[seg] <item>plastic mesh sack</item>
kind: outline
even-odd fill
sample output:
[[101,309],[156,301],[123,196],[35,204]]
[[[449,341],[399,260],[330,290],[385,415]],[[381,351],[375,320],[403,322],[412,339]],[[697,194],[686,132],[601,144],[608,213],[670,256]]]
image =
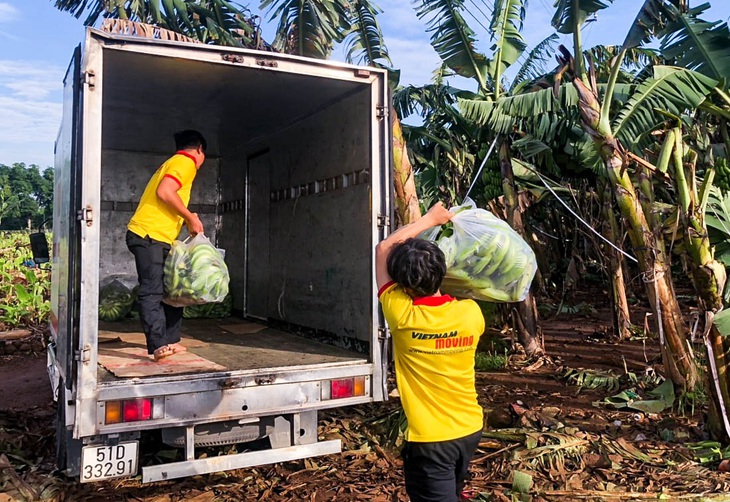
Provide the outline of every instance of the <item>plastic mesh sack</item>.
[[464,204],[449,209],[455,214],[450,223],[430,230],[421,236],[436,242],[446,257],[447,272],[441,287],[442,292],[458,297],[500,302],[519,302],[526,298],[537,268],[534,252],[524,239],[505,222],[488,211],[478,208],[471,199],[466,199]]
[[222,255],[211,243],[209,239],[200,233],[194,237],[190,237],[183,241],[174,241],[164,266],[164,273],[165,303],[175,306],[182,307],[220,302],[224,301],[229,289],[229,273]]
[[138,290],[136,277],[129,275],[111,275],[100,281],[100,288],[98,310],[98,316],[101,321],[116,321],[124,318],[131,312],[137,297],[137,290]]

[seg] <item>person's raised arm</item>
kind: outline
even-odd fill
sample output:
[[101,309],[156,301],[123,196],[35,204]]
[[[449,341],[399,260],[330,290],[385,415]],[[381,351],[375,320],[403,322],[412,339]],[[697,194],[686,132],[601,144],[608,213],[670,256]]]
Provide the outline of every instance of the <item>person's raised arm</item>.
[[392,281],[387,269],[387,259],[392,249],[399,243],[413,237],[416,237],[424,231],[434,226],[444,224],[451,220],[454,215],[446,209],[441,202],[438,202],[422,217],[411,224],[403,226],[388,236],[376,246],[376,282],[379,290],[385,285]]
[[202,223],[197,214],[189,211],[185,205],[177,192],[180,187],[177,181],[168,177],[164,177],[159,184],[156,193],[159,199],[179,214],[185,220],[188,230],[191,235],[195,235],[204,231]]

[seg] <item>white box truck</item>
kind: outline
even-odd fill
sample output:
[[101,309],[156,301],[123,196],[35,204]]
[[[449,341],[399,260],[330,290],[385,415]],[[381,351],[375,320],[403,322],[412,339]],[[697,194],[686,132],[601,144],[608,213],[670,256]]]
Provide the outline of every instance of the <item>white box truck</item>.
[[[340,452],[340,441],[317,441],[317,410],[386,400],[387,332],[377,304],[373,246],[386,235],[391,216],[390,137],[387,76],[382,70],[266,52],[116,35],[90,29],[74,54],[65,79],[63,118],[55,149],[51,333],[47,367],[58,404],[58,466],[83,482],[138,474],[148,482]],[[188,351],[215,369],[123,376],[107,360],[156,365],[139,352],[140,321],[100,322],[98,318],[100,283],[107,277],[135,273],[133,257],[125,247],[126,226],[152,173],[174,150],[172,132],[190,128],[200,130],[208,140],[207,158],[194,183],[190,209],[200,215],[209,238],[226,252],[234,316],[226,319],[192,319],[183,321],[184,340],[193,341]],[[178,461],[142,467],[140,438],[153,433],[181,451]],[[196,448],[254,441],[265,447],[231,455],[202,456]]]

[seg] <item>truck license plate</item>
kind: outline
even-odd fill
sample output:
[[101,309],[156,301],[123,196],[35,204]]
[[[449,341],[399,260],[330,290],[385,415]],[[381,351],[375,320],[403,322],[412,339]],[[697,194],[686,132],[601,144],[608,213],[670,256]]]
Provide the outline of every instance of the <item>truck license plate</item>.
[[138,467],[138,455],[139,445],[137,441],[124,442],[111,446],[86,446],[82,450],[81,482],[89,482],[118,477],[129,476],[136,475]]

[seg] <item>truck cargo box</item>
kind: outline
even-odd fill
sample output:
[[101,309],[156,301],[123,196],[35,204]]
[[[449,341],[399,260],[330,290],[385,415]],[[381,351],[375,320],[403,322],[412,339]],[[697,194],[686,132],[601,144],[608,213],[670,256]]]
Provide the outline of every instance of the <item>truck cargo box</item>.
[[[49,374],[58,393],[62,452],[58,462],[84,482],[137,473],[138,439],[144,431],[163,430],[163,437],[185,448],[186,462],[142,468],[144,482],[339,451],[339,444],[316,443],[317,409],[382,400],[386,395],[386,333],[378,313],[374,272],[374,246],[385,234],[390,215],[389,136],[387,75],[381,70],[264,52],[121,36],[88,30],[84,44],[76,50],[66,78],[63,122],[56,145],[52,310],[53,343],[49,350]],[[224,251],[230,274],[231,318],[183,320],[183,341],[189,355],[155,363],[147,356],[139,321],[98,322],[99,286],[109,277],[135,277],[134,260],[125,243],[126,226],[152,173],[174,152],[173,132],[196,128],[208,139],[207,157],[194,182],[189,209],[198,213],[212,242]],[[196,458],[195,446],[269,437],[271,450],[233,455],[225,463]],[[105,471],[103,447],[131,459],[124,469]],[[112,418],[115,407],[124,410],[120,420]],[[240,424],[259,424],[253,430]]]

